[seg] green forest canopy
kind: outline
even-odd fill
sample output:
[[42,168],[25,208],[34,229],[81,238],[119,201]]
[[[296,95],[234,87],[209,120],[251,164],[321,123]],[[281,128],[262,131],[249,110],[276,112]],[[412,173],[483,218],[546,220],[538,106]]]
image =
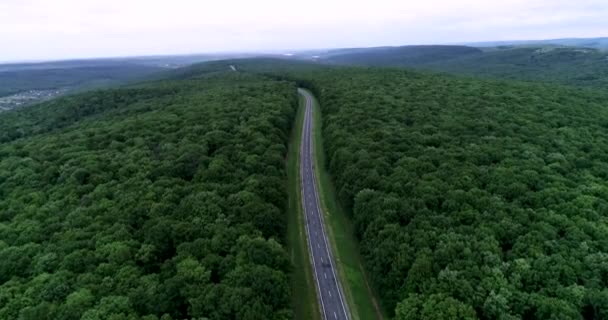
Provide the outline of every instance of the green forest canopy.
[[[282,244],[286,201],[284,156],[297,102],[295,83],[311,88],[320,99],[323,116],[323,136],[330,169],[341,200],[353,217],[367,271],[385,306],[394,311],[395,319],[608,319],[608,175],[608,95],[602,92],[546,85],[469,79],[390,69],[327,67],[272,60],[217,62],[175,72],[170,80],[67,97],[0,116],[0,262],[0,319],[180,319],[193,316],[214,319],[290,319],[289,261]],[[226,72],[228,63],[261,75]]]
[[11,69],[0,64],[0,97],[25,91],[32,90],[43,90],[60,89],[79,90],[111,85],[115,85],[135,80],[140,80],[144,78],[162,72],[163,68],[152,66],[141,65],[126,63],[116,63],[111,64],[84,66],[62,66],[43,68],[45,67],[26,69]]
[[608,94],[594,91],[542,85],[476,80],[387,69],[340,68],[326,69],[303,65],[242,64],[238,68],[274,74],[295,80],[313,89],[320,100],[323,117],[323,136],[330,169],[342,202],[351,211],[367,270],[386,307],[395,310],[396,319],[606,319],[608,315],[608,148]]
[[577,47],[561,47],[536,45],[528,47],[514,47],[510,46],[479,49],[465,46],[410,46],[390,48],[364,48],[347,51],[337,50],[326,57],[322,56],[319,61],[326,63],[371,66],[414,68],[456,74],[462,74],[479,77],[553,83],[578,86],[602,88],[608,87],[608,52],[591,48]]
[[0,319],[147,319],[290,319],[289,259],[282,245],[285,231],[286,183],[284,160],[289,132],[297,104],[295,85],[256,76],[224,73],[182,77],[175,80],[72,96],[0,116]]

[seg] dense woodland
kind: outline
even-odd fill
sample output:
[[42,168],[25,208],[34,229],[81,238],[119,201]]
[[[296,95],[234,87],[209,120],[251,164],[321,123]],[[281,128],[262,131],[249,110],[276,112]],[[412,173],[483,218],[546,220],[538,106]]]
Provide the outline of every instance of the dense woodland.
[[69,64],[65,65],[61,64],[55,65],[54,64],[37,66],[35,65],[0,65],[0,97],[24,91],[33,90],[66,89],[73,90],[85,89],[110,85],[114,85],[130,81],[141,79],[156,74],[163,70],[161,67],[132,64],[128,63],[104,63],[106,64],[90,65]]
[[415,45],[413,46],[360,48],[356,49],[342,49],[332,50],[324,54],[320,54],[319,62],[346,65],[360,65],[392,67],[401,66],[415,66],[423,64],[434,63],[445,60],[450,60],[461,57],[475,56],[483,53],[481,49],[466,46],[448,45]]
[[456,74],[463,74],[477,77],[494,78],[535,82],[546,82],[567,85],[608,88],[608,51],[590,48],[546,46],[536,45],[528,47],[514,46],[492,47],[480,49],[463,46],[412,46],[385,48],[354,49],[347,51],[334,50],[319,60],[324,63],[370,66],[414,68]]
[[451,60],[437,61],[425,65],[419,64],[420,68],[457,74],[465,74],[479,77],[507,79],[522,81],[545,82],[566,85],[604,88],[608,88],[608,52],[586,48],[556,48],[552,47],[512,48],[507,47],[494,49],[480,54],[459,57]]
[[[608,319],[608,119],[608,95],[590,90],[540,85],[474,80],[396,70],[327,68],[284,65],[273,73],[298,81],[314,90],[320,99],[323,116],[323,135],[330,168],[342,203],[351,211],[368,273],[385,306],[394,311],[396,319]],[[241,65],[252,70],[263,71],[262,67]]]
[[471,45],[482,47],[526,46],[530,47],[535,46],[550,46],[588,48],[593,48],[603,50],[608,50],[608,37],[597,37],[595,38],[565,38],[557,39],[537,40],[493,41],[472,43]]
[[[354,223],[366,269],[383,305],[399,320],[486,319],[608,319],[608,94],[599,91],[539,84],[471,79],[391,69],[331,67],[275,60],[214,62],[172,72],[170,80],[66,97],[0,116],[0,319],[261,319],[291,319],[289,280],[290,262],[283,246],[287,197],[284,158],[297,103],[296,84],[312,89],[321,102],[325,152],[338,194]],[[230,64],[259,75],[227,71]]]
[[289,280],[290,264],[282,243],[285,231],[286,181],[284,160],[288,138],[297,103],[295,84],[249,75],[212,73],[200,76],[182,74],[179,79],[67,97],[26,109],[4,113],[0,120],[0,319],[88,319],[130,320],[135,319],[291,319]]

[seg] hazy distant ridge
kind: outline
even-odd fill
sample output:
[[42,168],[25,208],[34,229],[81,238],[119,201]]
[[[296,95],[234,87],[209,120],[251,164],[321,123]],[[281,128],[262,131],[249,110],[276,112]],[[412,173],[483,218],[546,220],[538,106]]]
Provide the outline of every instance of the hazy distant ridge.
[[536,40],[525,40],[503,41],[474,42],[472,43],[462,43],[465,45],[480,47],[510,46],[535,45],[550,45],[565,46],[584,47],[601,49],[605,50],[608,49],[608,37],[600,37],[596,38],[568,38],[558,39]]

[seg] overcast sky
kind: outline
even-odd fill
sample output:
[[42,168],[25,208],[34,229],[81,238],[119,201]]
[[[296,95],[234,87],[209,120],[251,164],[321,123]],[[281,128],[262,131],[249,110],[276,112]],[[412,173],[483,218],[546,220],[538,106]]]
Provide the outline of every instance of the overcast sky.
[[58,59],[81,57],[92,57],[264,50],[324,48],[390,45],[448,43],[494,40],[534,39],[608,36],[608,0],[420,0],[174,0],[168,1],[150,0],[0,0],[0,61]]

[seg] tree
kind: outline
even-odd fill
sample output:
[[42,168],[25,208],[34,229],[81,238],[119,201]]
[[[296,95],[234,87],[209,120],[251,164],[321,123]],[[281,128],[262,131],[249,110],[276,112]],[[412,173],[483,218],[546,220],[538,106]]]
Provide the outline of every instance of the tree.
[[422,320],[467,320],[478,319],[473,308],[455,299],[438,294],[428,296],[424,296],[415,294],[411,294],[397,306],[396,313],[396,319],[401,320],[415,319]]

